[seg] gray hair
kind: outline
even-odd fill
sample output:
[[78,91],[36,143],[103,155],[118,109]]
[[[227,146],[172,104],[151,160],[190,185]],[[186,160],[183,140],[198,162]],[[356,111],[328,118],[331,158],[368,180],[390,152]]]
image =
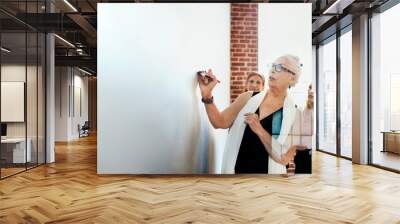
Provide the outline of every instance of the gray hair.
[[295,74],[296,74],[295,79],[295,84],[297,83],[302,71],[302,69],[301,67],[303,66],[301,62],[300,63],[300,58],[297,56],[289,54],[287,54],[282,56],[281,56],[277,59],[284,59],[288,61],[292,66],[292,69]]

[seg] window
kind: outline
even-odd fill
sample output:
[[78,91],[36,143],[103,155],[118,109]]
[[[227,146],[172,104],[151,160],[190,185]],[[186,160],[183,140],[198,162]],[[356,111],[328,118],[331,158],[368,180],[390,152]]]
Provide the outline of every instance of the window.
[[371,123],[370,127],[372,146],[371,159],[373,164],[397,170],[400,170],[400,132],[391,132],[400,130],[400,71],[399,63],[400,41],[400,34],[398,31],[398,23],[400,20],[400,6],[399,4],[379,14],[375,14],[371,19],[372,49],[371,60],[372,58],[371,87],[371,97],[370,101],[371,107],[371,112],[370,117]]
[[319,107],[318,112],[318,149],[328,152],[332,153],[336,153],[336,41],[334,38],[333,40],[323,45],[320,45],[318,49],[318,65],[319,63],[318,76],[318,107]]
[[[1,96],[0,103],[2,137],[0,148],[0,178],[4,178],[11,175],[18,173],[45,163],[45,60],[46,56],[45,47],[45,34],[33,28],[28,27],[21,23],[14,21],[15,19],[6,14],[0,12],[0,16],[3,20],[9,22],[0,24],[0,43],[1,49],[0,66]],[[45,3],[44,1],[24,2],[1,1],[0,6],[19,6],[14,8],[21,16],[25,13],[39,13],[43,12],[41,6]]]
[[340,155],[345,157],[352,158],[352,33],[350,29],[349,31],[341,35],[340,40]]

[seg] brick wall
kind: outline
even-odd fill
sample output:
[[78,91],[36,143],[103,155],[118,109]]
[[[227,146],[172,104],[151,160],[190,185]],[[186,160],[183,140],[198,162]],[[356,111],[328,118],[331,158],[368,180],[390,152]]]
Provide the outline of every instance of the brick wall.
[[233,101],[238,95],[244,91],[245,87],[245,80],[249,72],[258,70],[258,5],[255,3],[231,3],[231,44],[230,48],[231,58],[231,101]]

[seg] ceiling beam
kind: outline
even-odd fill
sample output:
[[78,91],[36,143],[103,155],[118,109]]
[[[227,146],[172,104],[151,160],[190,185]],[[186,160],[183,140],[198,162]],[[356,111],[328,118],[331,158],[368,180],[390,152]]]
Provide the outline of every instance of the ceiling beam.
[[74,14],[67,14],[68,17],[72,20],[78,25],[82,28],[82,29],[90,38],[87,39],[88,43],[90,40],[90,45],[92,46],[96,46],[97,45],[97,41],[91,41],[92,40],[96,40],[97,36],[97,30],[90,24],[86,18],[79,14],[72,13]]
[[97,61],[95,57],[87,56],[55,56],[55,65],[58,66],[78,66],[87,67],[95,71],[97,66]]

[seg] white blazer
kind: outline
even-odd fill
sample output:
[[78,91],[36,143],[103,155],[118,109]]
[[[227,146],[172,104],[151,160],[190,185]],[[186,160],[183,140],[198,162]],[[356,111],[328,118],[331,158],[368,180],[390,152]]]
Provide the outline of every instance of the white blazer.
[[[228,133],[227,139],[223,155],[222,167],[221,174],[235,174],[234,170],[240,146],[246,125],[244,121],[244,114],[249,113],[254,113],[260,105],[267,91],[262,91],[251,98],[241,110],[234,121]],[[285,99],[283,107],[283,116],[280,134],[276,140],[273,136],[272,139],[272,149],[277,155],[281,155],[287,152],[288,149],[293,142],[289,140],[288,136],[291,131],[294,122],[301,112],[297,106],[296,106],[288,93]],[[286,167],[276,162],[269,156],[268,167],[268,174],[282,174],[286,173]]]

